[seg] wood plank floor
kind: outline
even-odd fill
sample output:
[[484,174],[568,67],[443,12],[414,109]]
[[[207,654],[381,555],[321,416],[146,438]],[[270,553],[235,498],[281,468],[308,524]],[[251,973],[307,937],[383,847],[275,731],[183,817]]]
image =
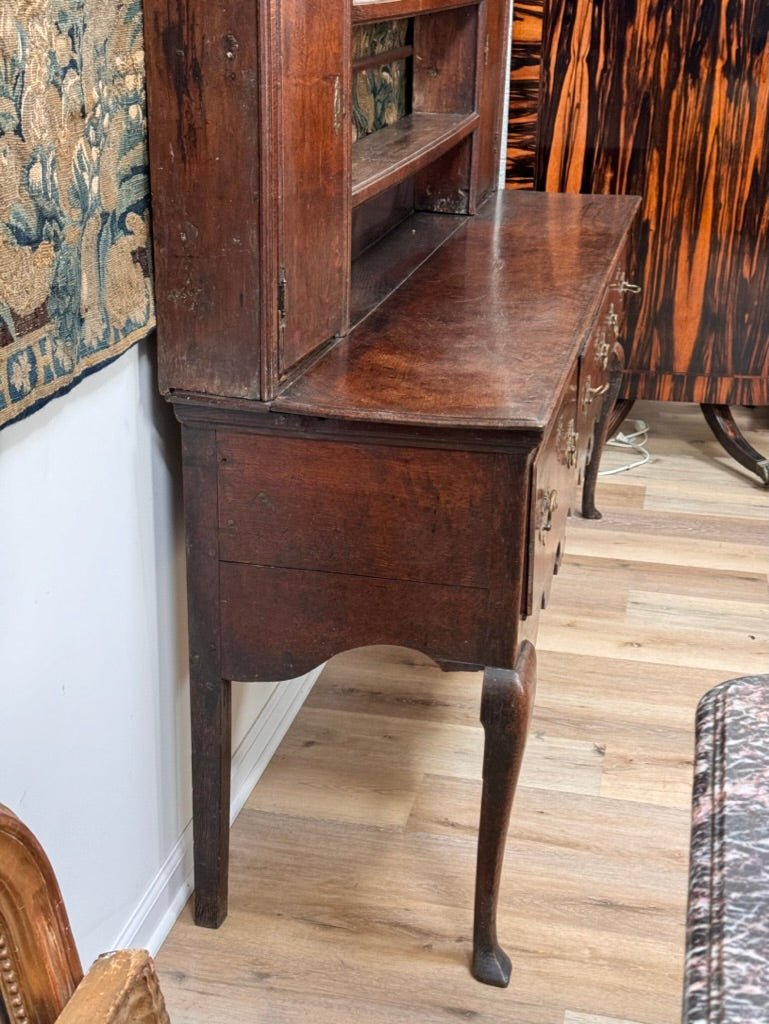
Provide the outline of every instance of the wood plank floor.
[[[599,483],[600,523],[572,519],[564,562],[540,630],[537,704],[508,841],[499,935],[514,960],[513,982],[505,991],[480,986],[468,974],[482,732],[478,723],[479,675],[443,674],[418,654],[388,648],[349,653],[330,662],[232,831],[231,915],[219,932],[196,929],[186,908],[157,959],[174,1024],[244,1021],[389,1024],[469,1021],[532,1024],[672,1024],[680,1018],[694,712],[699,697],[715,683],[734,676],[769,671],[767,561],[769,495],[721,452],[695,406],[638,405],[632,414],[650,423],[653,463]],[[767,452],[766,411],[741,413],[748,437]],[[628,456],[610,449],[603,465],[620,465]]]

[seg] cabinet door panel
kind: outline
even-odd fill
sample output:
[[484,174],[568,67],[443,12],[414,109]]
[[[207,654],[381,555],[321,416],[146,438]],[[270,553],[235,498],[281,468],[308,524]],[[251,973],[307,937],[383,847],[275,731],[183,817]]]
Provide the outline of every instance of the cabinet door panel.
[[279,276],[283,279],[284,315],[278,324],[279,340],[278,374],[281,379],[314,350],[345,329],[349,266],[350,58],[350,0],[283,0],[279,7],[280,66],[276,71],[277,95],[279,115],[275,145],[280,147],[279,176]]

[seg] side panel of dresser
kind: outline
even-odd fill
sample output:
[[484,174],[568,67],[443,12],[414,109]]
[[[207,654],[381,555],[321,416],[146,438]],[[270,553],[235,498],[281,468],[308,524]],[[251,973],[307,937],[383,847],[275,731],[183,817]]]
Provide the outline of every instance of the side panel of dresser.
[[145,25],[154,242],[159,331],[159,377],[162,392],[177,390],[225,397],[269,400],[308,354],[345,330],[349,240],[349,3],[345,0],[277,0],[259,5],[252,0],[232,0],[213,6],[204,0],[145,0]]
[[328,434],[327,427],[300,437],[220,425],[217,429],[218,547],[220,564],[221,676],[232,679],[283,679],[300,675],[342,650],[374,644],[392,644],[420,650],[440,662],[478,668],[490,664],[511,669],[515,662],[528,522],[529,451],[461,450],[448,438],[424,446],[387,437],[386,431],[373,443]]
[[259,67],[256,17],[253,4],[233,1],[213,5],[204,0],[145,0],[144,10],[156,297],[158,315],[159,381],[162,392],[178,389],[245,398],[260,397],[260,355],[258,346],[261,294],[259,285],[261,272],[259,214],[260,177],[259,154]]

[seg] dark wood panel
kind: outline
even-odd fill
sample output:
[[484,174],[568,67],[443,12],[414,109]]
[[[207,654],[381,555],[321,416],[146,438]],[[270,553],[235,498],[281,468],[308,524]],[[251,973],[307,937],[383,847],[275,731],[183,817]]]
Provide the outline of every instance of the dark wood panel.
[[158,360],[160,390],[182,389],[242,398],[260,397],[259,318],[260,313],[258,211],[259,179],[257,30],[253,11],[240,2],[223,2],[213,6],[205,0],[145,0],[144,12],[153,221],[155,290],[158,316]]
[[418,210],[449,214],[464,215],[475,212],[474,197],[472,190],[472,174],[474,149],[476,145],[476,137],[473,133],[439,159],[417,174],[415,180],[415,206]]
[[[739,390],[744,396],[746,378],[755,377],[756,401],[769,371],[769,6],[762,0],[699,3],[668,0],[617,4],[584,0],[551,0],[546,30],[538,187],[556,190],[639,193],[645,198],[630,271],[645,287],[639,302],[630,305],[632,343],[627,354],[628,372],[622,394],[631,397],[672,397],[664,381],[688,379],[689,388],[678,396],[704,402],[716,382],[742,377]],[[653,392],[637,390],[642,374],[653,383]]]
[[502,140],[504,89],[510,41],[509,27],[510,3],[506,0],[487,0],[484,4],[478,60],[484,71],[479,83],[478,100],[481,120],[476,140],[477,148],[475,170],[475,204],[481,203],[487,194],[498,187]]
[[532,189],[534,181],[542,51],[543,16],[544,0],[515,0],[513,16],[506,166],[506,187]]
[[[414,209],[414,180],[410,178],[375,197],[368,202],[358,206],[353,210],[352,223],[351,257],[353,262],[367,249],[390,232],[411,215]],[[353,322],[357,318],[351,317]]]
[[372,453],[371,446],[252,435],[223,435],[219,442],[219,519],[222,560],[362,575],[390,577],[444,584],[487,587],[492,571],[493,541],[504,529],[497,492],[503,479],[505,456],[378,446]]
[[195,916],[197,923],[217,928],[227,914],[228,839],[231,757],[231,686],[220,674],[219,585],[219,551],[216,506],[210,495],[215,494],[217,467],[215,429],[194,425],[182,429],[185,529],[187,564],[187,604],[189,640],[191,738],[196,889],[195,894]]
[[461,218],[453,215],[417,213],[401,223],[385,238],[353,262],[351,280],[350,323],[354,326],[383,301],[415,270],[439,248],[462,224]]
[[349,0],[296,0],[282,5],[276,17],[280,43],[280,61],[275,69],[279,111],[278,136],[274,141],[280,152],[280,186],[277,198],[279,221],[279,276],[284,279],[285,315],[280,333],[279,376],[286,377],[305,357],[346,328],[350,222],[349,199],[350,124],[348,118],[351,74]]
[[425,15],[415,19],[413,33],[414,53],[412,106],[414,111],[440,113],[471,113],[477,108],[476,63],[478,43],[478,7],[471,6]]
[[409,647],[439,659],[479,666],[493,662],[484,639],[488,632],[488,592],[482,589],[446,587],[410,582],[228,563],[221,565],[222,674],[238,680],[283,679],[299,676],[336,654],[356,647],[387,644]]

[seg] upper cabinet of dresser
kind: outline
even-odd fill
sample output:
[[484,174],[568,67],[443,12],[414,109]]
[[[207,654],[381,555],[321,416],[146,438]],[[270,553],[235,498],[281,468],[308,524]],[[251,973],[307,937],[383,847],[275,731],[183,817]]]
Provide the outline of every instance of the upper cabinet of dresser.
[[321,0],[144,0],[160,390],[267,402],[412,271],[496,185],[502,118],[503,79],[507,52],[508,0]]

